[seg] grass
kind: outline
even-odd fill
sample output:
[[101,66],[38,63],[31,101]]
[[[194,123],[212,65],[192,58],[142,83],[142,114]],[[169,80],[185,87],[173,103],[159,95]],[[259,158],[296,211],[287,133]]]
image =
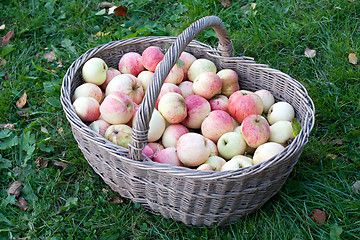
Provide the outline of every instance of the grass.
[[[230,1],[232,6],[224,7],[217,1],[171,1],[127,0],[114,2],[127,6],[129,10],[125,17],[98,15],[100,1],[87,0],[79,1],[33,0],[29,1],[5,0],[0,3],[0,25],[5,23],[5,29],[0,30],[0,37],[12,30],[16,33],[7,46],[0,46],[0,124],[14,124],[13,129],[0,128],[0,239],[360,239],[360,195],[355,193],[352,184],[360,179],[359,139],[360,131],[359,64],[351,64],[348,59],[350,52],[360,56],[360,1],[331,1],[327,0],[289,1],[257,1],[254,10],[251,6],[252,1]],[[316,106],[316,123],[309,140],[297,165],[282,189],[260,209],[228,226],[199,228],[191,227],[148,213],[140,206],[126,199],[120,199],[94,172],[87,163],[77,146],[59,102],[59,92],[62,79],[68,66],[85,51],[100,44],[119,39],[139,36],[158,35],[176,36],[199,17],[216,14],[223,20],[234,43],[236,56],[246,55],[254,58],[257,62],[267,64],[292,76],[305,86]],[[6,192],[10,184],[21,179],[24,187],[20,193],[30,207],[25,211],[19,210],[14,196],[8,196]],[[217,38],[212,30],[206,30],[196,38],[200,41],[216,47]],[[326,214],[326,221],[322,224],[315,224],[310,218],[310,212],[314,209],[322,209]],[[25,90],[28,96],[24,111],[14,105]],[[316,56],[311,59],[304,56],[305,47],[316,50]],[[57,60],[49,62],[44,58],[44,54],[55,51]],[[110,34],[102,37],[93,36],[99,31]],[[59,166],[58,162],[69,164],[66,168]]]

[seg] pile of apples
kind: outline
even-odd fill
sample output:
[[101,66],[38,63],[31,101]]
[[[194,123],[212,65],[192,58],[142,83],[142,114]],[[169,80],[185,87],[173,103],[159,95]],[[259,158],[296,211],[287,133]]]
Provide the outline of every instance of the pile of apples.
[[[212,61],[202,58],[198,59],[184,50],[162,85],[149,125],[148,141],[143,151],[144,156],[156,162],[205,170],[220,171],[232,170],[258,164],[269,159],[282,151],[294,138],[291,122],[294,118],[295,111],[291,105],[284,101],[275,102],[274,98],[270,91],[263,89],[253,92],[239,89],[239,76],[233,69],[223,69],[219,71]],[[76,114],[93,130],[115,144],[127,148],[131,140],[130,136],[136,119],[136,113],[158,65],[162,60],[165,54],[157,46],[152,46],[145,49],[141,54],[134,52],[129,52],[123,55],[119,61],[118,69],[108,67],[106,63],[100,58],[91,58],[83,65],[82,75],[85,82],[75,89],[72,100]]]

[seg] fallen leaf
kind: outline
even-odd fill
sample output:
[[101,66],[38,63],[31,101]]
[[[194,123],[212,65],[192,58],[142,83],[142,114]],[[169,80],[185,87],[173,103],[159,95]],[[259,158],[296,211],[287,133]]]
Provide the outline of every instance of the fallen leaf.
[[9,129],[13,130],[14,128],[14,124],[6,123],[8,124],[0,124],[0,128],[5,129]]
[[123,199],[121,199],[121,198],[117,196],[114,196],[112,197],[107,201],[111,204],[119,204],[123,203]]
[[105,33],[100,31],[96,33],[95,36],[100,37],[106,36],[110,34],[110,32]]
[[316,50],[312,49],[310,49],[307,47],[306,46],[305,52],[305,56],[310,58],[314,58],[316,54]]
[[313,221],[317,224],[321,224],[325,222],[326,218],[326,213],[323,211],[318,209],[314,209],[313,211],[312,209],[311,215],[312,216],[310,216]]
[[58,130],[59,133],[62,133],[64,131],[63,128],[64,127],[60,127]]
[[5,76],[4,77],[5,81],[8,81],[10,78],[8,73],[6,72]]
[[110,8],[114,6],[114,4],[109,2],[103,1],[105,2],[101,2],[99,6],[101,8]]
[[10,195],[14,195],[18,198],[20,195],[21,189],[22,191],[23,186],[21,181],[16,181],[12,183],[11,183],[8,189],[7,190],[7,194]]
[[0,26],[0,30],[6,29],[5,28],[5,24],[3,24]]
[[62,167],[64,169],[70,164],[66,163],[65,163],[61,161],[53,160],[53,164],[56,166]]
[[356,194],[359,194],[360,192],[360,180],[358,181],[356,181],[352,186],[352,187]]
[[20,97],[16,103],[16,106],[19,108],[21,108],[26,104],[27,96],[26,92],[24,91],[23,95]]
[[43,56],[48,62],[52,62],[52,61],[56,60],[55,50],[53,50],[50,52],[43,55],[45,56]]
[[7,64],[5,63],[8,62],[4,59],[1,59],[0,64],[1,65],[3,66]]
[[8,41],[10,41],[14,35],[14,31],[13,30],[9,31],[2,39],[2,43],[0,44],[4,45],[7,45]]
[[114,9],[114,14],[119,17],[123,17],[126,16],[127,11],[127,7],[122,5],[123,6],[120,6]]
[[48,161],[49,160],[45,159],[38,157],[35,162],[36,166],[39,167],[44,168],[48,166]]
[[255,9],[257,4],[255,3],[251,3],[251,8],[254,9]]
[[21,197],[16,201],[16,205],[18,205],[18,206],[22,211],[26,211],[28,209],[28,205],[26,201],[23,197]]
[[340,236],[343,231],[342,227],[335,223],[336,224],[332,224],[330,230],[330,239],[333,240],[341,240]]
[[228,0],[220,0],[220,4],[224,7],[230,7],[231,6],[231,2]]
[[114,14],[114,10],[118,7],[117,6],[113,6],[109,8],[108,11],[108,15]]
[[357,58],[355,53],[350,53],[348,57],[349,58],[349,62],[355,65],[356,63],[357,65],[358,59],[359,58]]

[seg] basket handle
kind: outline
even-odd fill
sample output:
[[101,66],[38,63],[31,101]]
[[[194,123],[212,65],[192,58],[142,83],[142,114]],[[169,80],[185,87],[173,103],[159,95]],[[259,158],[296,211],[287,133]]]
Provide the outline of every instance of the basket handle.
[[227,31],[220,18],[213,16],[208,16],[198,20],[192,24],[178,36],[176,40],[168,50],[164,56],[163,61],[160,62],[159,66],[156,70],[152,80],[147,90],[142,103],[137,112],[136,121],[131,135],[132,141],[129,147],[130,158],[134,160],[141,161],[142,159],[142,151],[148,139],[149,123],[162,85],[166,77],[169,73],[171,69],[176,63],[181,54],[189,43],[202,31],[210,27],[214,29],[219,39],[218,50],[222,56],[230,57],[233,56],[233,46]]

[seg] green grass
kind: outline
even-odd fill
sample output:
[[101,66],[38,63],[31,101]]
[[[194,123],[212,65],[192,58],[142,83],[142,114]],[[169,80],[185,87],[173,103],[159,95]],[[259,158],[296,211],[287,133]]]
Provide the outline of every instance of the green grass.
[[[0,129],[0,239],[245,239],[360,239],[360,195],[354,192],[351,185],[360,179],[359,137],[360,133],[360,100],[359,96],[360,66],[349,63],[348,55],[355,52],[360,58],[360,2],[320,0],[296,1],[257,1],[255,9],[250,8],[251,1],[232,1],[232,7],[223,7],[219,1],[166,1],[132,0],[116,1],[116,5],[125,4],[129,9],[126,18],[98,14],[100,1],[87,0],[81,1],[32,0],[28,1],[6,0],[0,3],[0,25],[5,24],[5,29],[0,31],[0,37],[12,29],[16,33],[9,45],[0,47],[0,55],[7,63],[0,65],[0,124],[14,123],[14,129]],[[176,36],[190,24],[200,18],[208,15],[217,15],[223,20],[234,43],[236,56],[246,55],[254,58],[257,62],[267,64],[292,76],[303,84],[314,101],[316,108],[316,122],[310,138],[297,165],[282,189],[260,209],[228,226],[199,228],[191,227],[148,213],[140,206],[126,199],[116,205],[109,202],[117,196],[89,166],[77,146],[59,102],[59,92],[62,78],[70,64],[88,49],[113,40],[138,36],[159,35]],[[30,206],[25,212],[16,206],[14,197],[6,195],[9,184],[20,179],[24,187],[21,194]],[[217,38],[212,30],[206,30],[196,38],[200,41],[216,47]],[[15,103],[25,90],[28,96],[26,116],[19,115]],[[309,218],[312,209],[320,209],[326,212],[327,220],[319,226]],[[54,49],[57,60],[50,63],[42,56]],[[306,46],[317,51],[315,58],[311,59],[304,56]],[[70,163],[65,169],[54,164],[55,160]],[[111,33],[104,37],[93,37],[99,31]],[[38,160],[48,161],[47,166],[37,166]],[[62,62],[63,67],[58,67],[58,59]]]

